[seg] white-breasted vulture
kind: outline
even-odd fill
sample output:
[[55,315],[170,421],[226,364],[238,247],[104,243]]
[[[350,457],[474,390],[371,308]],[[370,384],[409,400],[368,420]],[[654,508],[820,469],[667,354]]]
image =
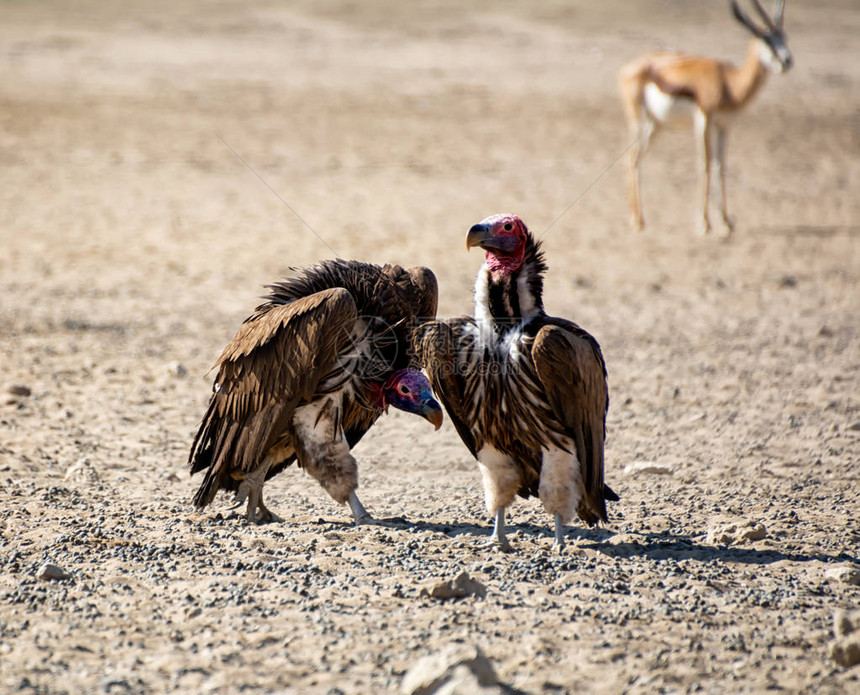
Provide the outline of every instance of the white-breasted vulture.
[[489,217],[469,229],[466,241],[467,249],[479,245],[485,252],[485,261],[478,274],[475,289],[475,316],[429,322],[417,328],[415,339],[418,356],[461,439],[479,464],[488,510],[496,518],[491,541],[505,551],[511,548],[505,534],[505,509],[517,496],[538,496],[555,521],[555,544],[564,545],[564,525],[577,515],[589,525],[607,520],[606,501],[619,498],[604,482],[604,445],[608,392],[606,366],[597,340],[573,322],[545,314],[542,298],[545,264],[541,247],[519,217],[503,214]]
[[425,267],[405,269],[396,265],[379,266],[355,261],[329,260],[300,271],[295,277],[267,286],[272,291],[243,324],[214,365],[218,371],[209,405],[192,445],[189,460],[191,474],[205,470],[205,475],[192,503],[200,509],[211,503],[219,490],[235,491],[237,506],[247,499],[247,519],[252,522],[279,520],[263,503],[263,483],[295,462],[319,482],[337,503],[349,502],[356,524],[371,519],[355,493],[358,485],[357,464],[350,451],[389,406],[424,417],[439,429],[443,410],[433,397],[426,376],[409,362],[415,356],[410,347],[411,331],[417,321],[435,317],[438,292],[435,275]]

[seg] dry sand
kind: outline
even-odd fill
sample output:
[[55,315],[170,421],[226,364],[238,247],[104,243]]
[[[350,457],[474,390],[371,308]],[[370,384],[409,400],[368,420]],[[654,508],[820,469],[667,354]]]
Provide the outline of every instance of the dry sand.
[[[728,195],[739,228],[731,242],[695,236],[695,162],[690,134],[666,134],[645,162],[646,232],[636,236],[628,227],[622,162],[610,166],[628,144],[616,92],[615,72],[628,59],[650,48],[677,47],[741,60],[747,40],[722,3],[674,1],[468,2],[81,2],[3,2],[0,26],[0,691],[31,693],[268,692],[395,693],[412,663],[455,642],[479,646],[508,686],[528,693],[860,692],[860,668],[840,669],[826,657],[833,610],[857,606],[860,588],[824,577],[828,568],[857,566],[860,535],[860,13],[855,0],[792,1],[785,20],[797,67],[770,82],[730,138]],[[441,284],[440,316],[467,313],[479,255],[462,249],[465,229],[483,216],[513,210],[544,238],[548,255],[547,308],[582,324],[602,343],[610,374],[606,479],[621,495],[606,529],[571,528],[565,552],[552,553],[551,521],[534,499],[509,509],[515,553],[502,556],[483,544],[490,529],[477,469],[448,423],[438,434],[423,421],[396,413],[384,418],[357,448],[363,502],[386,525],[357,528],[311,479],[293,468],[268,484],[268,500],[286,521],[256,528],[229,511],[226,497],[201,514],[188,504],[200,479],[189,479],[184,460],[212,386],[206,371],[270,280],[330,255],[433,267]],[[420,595],[425,584],[464,570],[486,585],[486,597],[444,602]],[[765,536],[732,544],[715,529],[761,523]],[[45,581],[35,577],[46,560],[73,574],[71,580]],[[661,464],[670,474],[623,472],[640,460]]]

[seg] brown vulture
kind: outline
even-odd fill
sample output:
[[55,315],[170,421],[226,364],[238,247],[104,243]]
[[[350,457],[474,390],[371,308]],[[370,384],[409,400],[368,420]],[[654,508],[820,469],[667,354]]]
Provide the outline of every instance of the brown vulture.
[[479,463],[488,511],[496,517],[491,541],[505,551],[511,549],[505,535],[505,509],[516,496],[538,496],[555,521],[555,543],[563,547],[564,525],[576,514],[590,526],[607,518],[605,500],[619,499],[604,483],[604,440],[608,395],[605,364],[598,342],[577,324],[545,314],[542,301],[544,261],[540,245],[517,216],[504,214],[489,217],[470,228],[466,241],[467,249],[477,245],[485,250],[485,261],[478,274],[475,291],[475,316],[429,322],[416,329],[416,349],[432,385],[465,445]]
[[371,519],[356,495],[358,466],[350,451],[389,405],[424,417],[439,428],[443,412],[432,396],[427,378],[410,364],[410,332],[416,321],[435,317],[438,290],[434,273],[423,267],[405,269],[396,265],[379,266],[355,261],[330,260],[298,272],[297,276],[268,286],[271,291],[229,342],[214,366],[218,372],[209,404],[191,448],[189,459],[191,474],[206,470],[204,478],[192,501],[198,509],[210,504],[220,489],[235,491],[237,506],[247,499],[247,519],[253,523],[279,519],[264,504],[262,490],[264,482],[296,461],[339,503],[349,502],[356,524]]

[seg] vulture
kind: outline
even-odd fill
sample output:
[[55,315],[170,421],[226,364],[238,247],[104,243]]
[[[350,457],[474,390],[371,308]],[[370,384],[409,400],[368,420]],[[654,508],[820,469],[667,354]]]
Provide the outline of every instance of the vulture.
[[258,523],[280,519],[265,506],[262,491],[264,482],[297,461],[338,503],[348,502],[356,524],[372,520],[355,493],[358,485],[357,464],[350,451],[389,406],[421,416],[440,428],[443,409],[433,397],[427,377],[412,364],[411,331],[416,321],[435,318],[438,291],[435,275],[425,267],[405,269],[397,265],[379,265],[337,259],[298,271],[295,277],[267,286],[271,291],[226,346],[213,368],[218,370],[209,404],[192,444],[189,458],[190,472],[206,471],[192,502],[199,509],[211,503],[219,490],[235,491],[237,507],[247,500],[247,520]]
[[538,496],[547,512],[555,516],[555,545],[564,546],[564,525],[576,514],[590,526],[607,519],[606,501],[619,498],[604,482],[604,435],[608,399],[607,372],[598,341],[573,322],[545,314],[542,301],[543,277],[546,267],[541,246],[517,215],[502,214],[489,217],[469,229],[466,241],[467,250],[477,245],[485,251],[485,261],[478,274],[475,289],[475,316],[428,322],[415,329],[415,348],[437,397],[441,400],[459,436],[479,465],[488,510],[495,518],[491,541],[505,552],[512,549],[505,535],[505,509],[517,496]]

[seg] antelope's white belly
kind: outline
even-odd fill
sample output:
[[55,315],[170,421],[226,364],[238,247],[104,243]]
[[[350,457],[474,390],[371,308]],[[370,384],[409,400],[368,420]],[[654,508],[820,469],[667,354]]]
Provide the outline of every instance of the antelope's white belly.
[[697,109],[692,99],[672,96],[663,92],[654,83],[650,83],[645,86],[643,95],[645,107],[652,119],[663,125],[676,128],[692,128],[694,114]]

